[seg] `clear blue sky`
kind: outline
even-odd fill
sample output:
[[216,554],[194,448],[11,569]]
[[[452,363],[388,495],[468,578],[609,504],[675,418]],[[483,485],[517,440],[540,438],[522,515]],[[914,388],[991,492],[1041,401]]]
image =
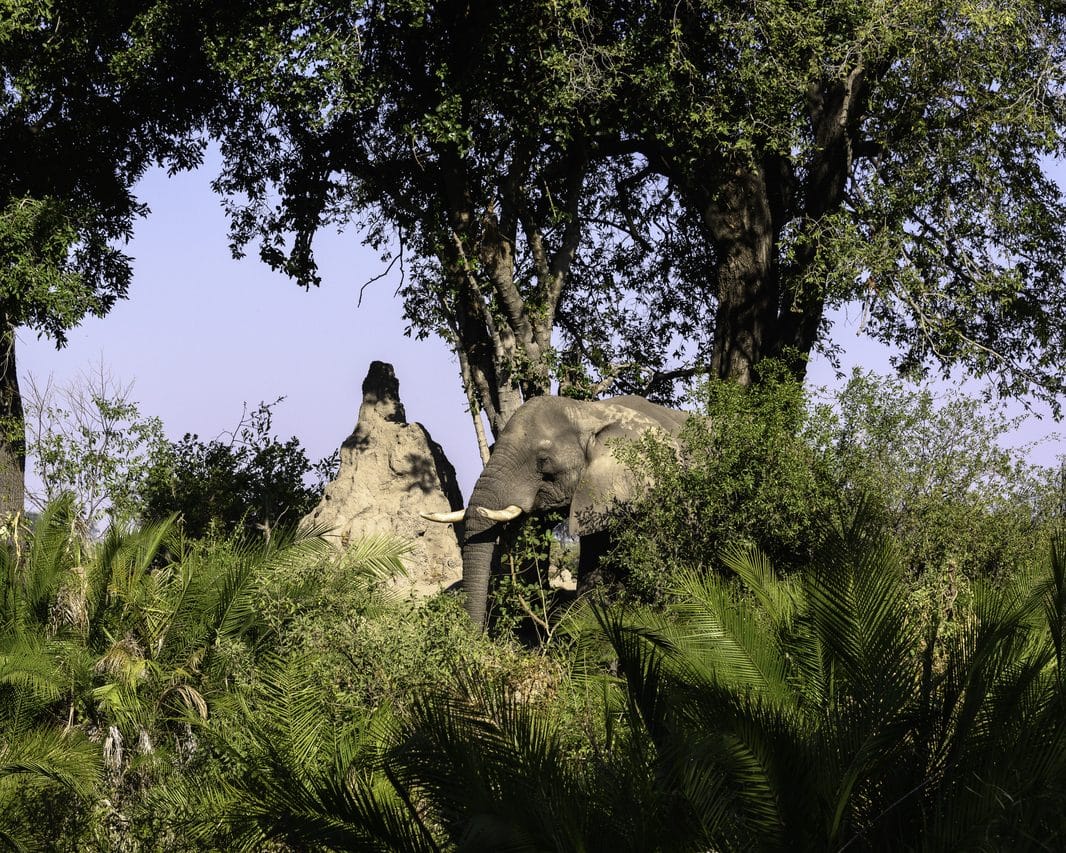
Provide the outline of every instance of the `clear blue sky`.
[[[468,496],[481,464],[454,357],[441,341],[406,338],[395,276],[381,280],[366,288],[361,307],[356,308],[361,286],[385,268],[374,252],[363,247],[356,236],[324,232],[316,243],[324,285],[306,292],[268,269],[253,253],[238,262],[229,255],[226,219],[208,184],[216,172],[210,162],[201,170],[169,178],[159,169],[146,176],[136,191],[153,211],[138,226],[127,252],[136,259],[129,297],[104,318],[85,320],[62,351],[24,328],[19,335],[18,365],[20,375],[65,382],[102,360],[118,380],[134,381],[133,396],[144,414],[159,415],[172,438],[192,431],[208,441],[235,427],[244,405],[286,397],[275,411],[275,429],[283,439],[296,434],[313,460],[332,453],[356,423],[361,383],[372,359],[394,364],[409,420],[422,422],[456,466],[464,496]],[[840,318],[835,338],[846,347],[845,365],[859,364],[887,371],[886,351],[855,334],[855,316]],[[1045,435],[1060,428],[1047,419],[1029,423],[1019,440]],[[811,372],[814,384],[834,384],[833,370],[822,360],[814,361]],[[1037,460],[1048,465],[1065,449],[1060,440],[1042,447]]]

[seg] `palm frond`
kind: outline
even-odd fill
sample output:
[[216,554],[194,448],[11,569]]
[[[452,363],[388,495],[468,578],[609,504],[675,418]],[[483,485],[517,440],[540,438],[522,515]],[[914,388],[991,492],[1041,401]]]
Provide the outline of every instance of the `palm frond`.
[[746,588],[755,595],[763,613],[779,631],[790,625],[802,609],[802,587],[794,579],[782,578],[775,573],[768,558],[755,545],[736,543],[726,549],[721,556],[723,564],[740,578]]
[[505,688],[472,677],[463,680],[457,692],[428,691],[416,698],[403,736],[385,760],[395,776],[397,788],[413,791],[430,806],[432,817],[463,850],[618,849],[618,827],[638,814],[619,814],[603,802],[617,793],[591,784],[577,766],[567,761],[558,721]]
[[29,550],[25,557],[23,566],[26,602],[42,623],[46,617],[48,605],[64,573],[76,563],[77,538],[74,532],[75,513],[73,495],[66,494],[49,503],[35,524]]
[[406,574],[402,557],[411,551],[410,545],[390,535],[379,534],[361,537],[349,546],[345,556],[344,564],[350,569],[364,573],[378,580],[387,580],[397,575]]
[[0,745],[0,780],[17,775],[22,775],[40,781],[55,783],[80,796],[88,796],[98,779],[101,767],[101,760],[98,748],[77,731],[63,732],[54,728],[36,727],[13,738],[5,738]]
[[367,717],[338,730],[324,712],[321,690],[309,681],[301,660],[274,661],[267,666],[260,692],[238,717],[239,730],[204,730],[225,754],[233,775],[202,790],[178,787],[166,797],[181,813],[194,836],[236,850],[258,850],[268,840],[340,850],[411,851],[437,850],[431,836],[414,814],[410,801],[403,798],[378,768],[383,747],[379,739],[390,730]]
[[[26,635],[13,642],[0,644],[0,685],[16,690],[27,690],[44,702],[54,701],[62,695],[65,685],[63,675],[56,663],[56,644],[46,642],[38,636]],[[0,708],[0,720],[4,716]]]
[[73,532],[74,509],[72,500],[68,495],[51,502],[37,520],[26,553],[20,553],[14,548],[6,545],[0,549],[0,633],[5,634],[23,631],[42,631],[48,620],[49,609],[55,594],[65,575],[76,562],[78,547],[77,539]]
[[[729,685],[739,691],[753,690],[782,702],[794,701],[789,682],[789,665],[778,643],[779,635],[774,622],[763,618],[761,613],[740,599],[732,584],[715,576],[690,573],[681,576],[679,584],[680,601],[675,608],[681,622],[669,635],[678,652],[670,657],[688,669],[685,680],[701,680]],[[767,594],[775,594],[765,587]]]
[[44,845],[57,840],[48,827],[39,827],[34,814],[39,812],[39,803],[65,797],[87,802],[95,793],[101,770],[100,750],[78,731],[62,732],[55,728],[39,725],[29,728],[14,729],[6,727],[0,741],[0,847],[14,850],[45,849]]
[[898,553],[867,504],[860,502],[852,511],[842,515],[828,531],[814,567],[804,578],[810,617],[827,658],[826,667],[838,684],[845,687],[856,702],[865,703],[867,697],[875,697],[881,713],[891,714],[905,702],[914,685],[914,650],[919,646],[919,634],[908,613]]

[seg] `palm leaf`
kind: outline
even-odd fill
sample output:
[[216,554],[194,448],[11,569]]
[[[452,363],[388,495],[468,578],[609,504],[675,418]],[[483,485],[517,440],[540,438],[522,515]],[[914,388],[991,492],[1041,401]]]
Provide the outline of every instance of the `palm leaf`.
[[35,616],[38,623],[43,623],[47,618],[48,607],[63,575],[75,563],[77,544],[73,530],[75,515],[73,496],[66,494],[49,503],[35,523],[29,550],[25,557],[22,569],[24,574],[24,593],[26,605]]
[[0,685],[19,690],[28,690],[45,702],[53,701],[61,696],[65,687],[64,680],[55,660],[55,644],[45,643],[40,637],[24,636],[13,642],[0,645]]
[[303,661],[273,661],[266,670],[255,707],[245,703],[238,730],[213,732],[213,741],[226,754],[235,774],[225,781],[197,791],[180,787],[165,796],[179,810],[195,838],[214,841],[234,850],[259,850],[267,840],[278,840],[301,847],[320,846],[335,850],[420,851],[437,849],[425,827],[413,817],[410,802],[402,798],[377,768],[383,748],[378,740],[388,729],[364,719],[338,732],[323,712],[321,691],[308,681]]
[[63,732],[55,729],[37,727],[12,738],[6,738],[0,746],[0,780],[19,774],[35,780],[57,784],[80,796],[89,796],[100,775],[101,761],[98,748],[77,731]]
[[802,587],[792,580],[779,577],[774,571],[768,558],[752,544],[734,543],[724,551],[721,557],[723,564],[740,578],[746,588],[756,596],[762,612],[779,631],[787,628],[802,610]]
[[[679,661],[691,671],[684,678],[730,685],[739,691],[753,690],[782,702],[792,702],[793,696],[788,680],[789,669],[787,660],[781,653],[775,623],[762,618],[757,610],[741,600],[731,584],[713,576],[691,573],[682,575],[679,585],[680,601],[674,609],[681,618],[679,627],[668,634],[676,650],[670,659]],[[765,587],[766,594],[775,594]]]
[[412,791],[431,805],[433,818],[462,850],[624,849],[618,829],[640,816],[639,810],[616,811],[608,801],[617,792],[591,783],[577,766],[567,761],[557,721],[505,689],[475,678],[464,678],[457,692],[427,692],[416,698],[404,735],[387,757],[398,787]]

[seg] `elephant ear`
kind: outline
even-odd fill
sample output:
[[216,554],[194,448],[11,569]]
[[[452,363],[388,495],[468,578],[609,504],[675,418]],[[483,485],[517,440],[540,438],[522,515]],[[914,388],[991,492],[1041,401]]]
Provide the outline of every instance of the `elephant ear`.
[[650,430],[664,434],[655,419],[621,406],[607,406],[603,417],[598,419],[586,443],[586,466],[576,487],[570,505],[569,526],[571,535],[583,536],[598,532],[605,528],[613,510],[627,505],[647,490],[649,483],[618,458],[614,449],[620,444],[637,439]]

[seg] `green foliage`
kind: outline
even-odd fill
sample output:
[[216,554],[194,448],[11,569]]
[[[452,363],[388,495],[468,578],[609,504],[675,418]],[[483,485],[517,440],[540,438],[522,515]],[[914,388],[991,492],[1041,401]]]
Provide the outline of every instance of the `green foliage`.
[[141,416],[138,406],[130,397],[131,386],[117,384],[102,365],[62,389],[55,387],[50,378],[43,388],[31,379],[24,396],[27,451],[42,485],[41,494],[29,493],[28,498],[39,510],[65,492],[73,495],[86,535],[94,534],[105,518],[117,525],[133,520],[138,510],[136,490],[147,474],[149,450],[164,440],[162,423],[158,418]]
[[77,553],[72,502],[68,499],[49,506],[36,523],[38,531],[25,555],[10,547],[0,549],[0,843],[13,849],[48,843],[52,830],[64,825],[97,791],[102,763],[98,747],[90,743],[84,731],[60,727],[58,714],[69,689],[70,674],[65,662],[76,657],[76,649],[50,629],[53,604]]
[[1061,655],[1066,564],[1060,535],[1041,569],[1009,586],[982,587],[960,621],[964,628],[950,636],[914,620],[908,607],[906,574],[876,512],[861,503],[825,527],[810,571],[781,577],[754,547],[736,547],[725,557],[736,578],[691,574],[683,579],[668,613],[596,608],[594,637],[581,637],[586,649],[606,639],[612,666],[584,676],[590,694],[601,693],[606,736],[577,761],[550,706],[473,679],[444,692],[430,691],[416,704],[386,761],[402,790],[408,790],[449,843],[479,849],[695,850],[870,849],[1037,849],[1058,843],[1066,832],[1060,806],[1066,772]]
[[[958,394],[939,400],[894,381],[859,373],[835,400],[812,405],[794,382],[770,375],[753,388],[713,382],[703,391],[707,416],[695,418],[676,446],[652,441],[619,451],[655,481],[649,505],[620,532],[624,548],[615,557],[656,607],[579,605],[558,622],[522,579],[523,562],[554,555],[548,526],[526,529],[510,551],[514,569],[505,618],[536,616],[548,649],[531,652],[470,629],[458,598],[445,595],[420,603],[398,599],[390,580],[403,569],[404,545],[385,537],[356,542],[338,557],[321,539],[273,527],[268,540],[236,528],[228,538],[188,538],[172,517],[129,530],[114,525],[98,543],[80,538],[73,495],[49,504],[28,537],[20,530],[0,553],[0,845],[114,850],[347,849],[396,850],[487,849],[685,850],[818,849],[1025,849],[1066,839],[1066,704],[1061,669],[1066,640],[1066,540],[1060,530],[1061,498],[1047,476],[996,445],[1011,422]],[[306,472],[306,459],[285,467],[297,446],[271,438],[268,405],[239,434],[246,470]]]
[[24,197],[8,200],[6,208],[0,211],[0,244],[5,248],[0,263],[4,273],[0,278],[0,301],[19,310],[18,322],[50,330],[57,335],[74,326],[94,308],[100,310],[94,294],[77,270],[71,268],[70,255],[79,238],[74,218],[63,203],[53,198],[37,199]]
[[[5,804],[0,832],[35,839],[38,832],[62,829],[71,846],[124,847],[135,838],[147,841],[165,829],[167,817],[145,792],[173,777],[197,755],[197,740],[190,726],[226,709],[236,684],[255,684],[254,667],[259,651],[275,643],[283,621],[269,617],[260,606],[268,590],[301,593],[287,581],[297,565],[304,572],[331,564],[332,552],[319,538],[274,536],[270,542],[185,543],[169,520],[128,532],[112,527],[102,541],[89,547],[81,540],[71,497],[50,504],[37,522],[26,549],[20,541],[0,551],[0,710],[4,726],[0,738],[0,796]],[[56,796],[57,786],[69,794]]]
[[314,843],[329,849],[440,850],[439,832],[425,817],[420,795],[399,785],[395,763],[385,760],[404,718],[414,712],[420,696],[444,683],[462,683],[462,673],[477,672],[476,683],[544,698],[558,679],[557,667],[542,657],[495,644],[480,632],[472,632],[459,601],[447,595],[422,603],[397,600],[384,584],[402,551],[389,540],[370,540],[352,548],[339,563],[314,571],[308,566],[292,566],[284,582],[308,593],[289,597],[268,584],[258,606],[270,622],[279,624],[279,636],[253,682],[242,689],[239,701],[197,727],[199,734],[222,761],[206,785],[200,776],[170,787],[161,794],[196,842],[226,849],[259,849],[259,845],[281,841],[298,846]]
[[199,4],[187,8],[153,0],[118,5],[63,1],[14,0],[5,4],[0,35],[0,125],[0,157],[6,165],[0,186],[0,312],[11,325],[29,325],[63,343],[65,334],[88,313],[103,315],[126,293],[131,277],[130,260],[113,242],[129,237],[133,222],[146,212],[131,190],[150,165],[162,161],[176,169],[198,164],[202,147],[199,124],[223,99],[218,76],[210,73],[197,42],[210,19]]
[[885,514],[885,520],[902,546],[904,563],[913,574],[935,577],[951,571],[971,578],[1014,572],[1033,558],[1033,542],[1055,517],[1052,475],[1026,462],[1031,446],[1011,447],[1007,442],[1022,418],[1010,418],[984,401],[955,390],[937,396],[927,387],[912,387],[899,380],[856,370],[847,385],[832,397],[812,407],[805,438],[830,462],[841,488],[874,497]]
[[[350,550],[331,572],[318,571],[308,579],[309,587],[298,612],[284,613],[285,602],[297,597],[273,594],[260,605],[263,612],[284,618],[285,626],[275,647],[280,655],[299,658],[314,681],[332,691],[337,707],[352,713],[354,709],[403,708],[417,691],[450,678],[451,674],[477,665],[487,677],[516,682],[537,678],[538,657],[526,658],[516,647],[472,632],[458,597],[439,596],[423,602],[398,599],[381,577],[367,574],[363,555],[368,547],[384,548],[398,556],[396,542],[370,540]],[[307,569],[292,576],[299,587]]]
[[560,512],[526,517],[519,525],[509,527],[500,541],[501,572],[495,578],[490,616],[494,631],[501,635],[508,635],[522,627],[540,645],[551,641],[557,617],[553,612],[557,596],[548,581],[559,577],[564,568],[576,575],[575,549],[566,552],[555,532],[567,522]]
[[380,768],[379,754],[387,731],[386,720],[363,716],[336,726],[330,713],[327,691],[310,679],[300,660],[278,661],[263,672],[259,686],[230,725],[205,731],[225,762],[227,775],[208,789],[191,781],[169,788],[165,796],[179,811],[193,841],[216,849],[254,851],[273,841],[297,847],[394,851],[435,849],[411,802],[401,797]]
[[1006,442],[1018,422],[977,398],[951,391],[938,400],[928,388],[857,371],[849,383],[832,397],[811,398],[795,383],[772,375],[753,388],[713,381],[703,389],[704,417],[692,418],[675,446],[652,439],[620,451],[637,472],[654,483],[645,501],[617,525],[619,546],[613,561],[628,571],[630,591],[655,601],[671,583],[670,575],[678,569],[718,570],[720,554],[742,542],[757,545],[783,572],[805,567],[818,546],[820,528],[814,521],[842,500],[870,499],[899,543],[914,587],[915,604],[965,595],[973,578],[1014,575],[1036,558],[1047,531],[1060,516],[1055,472],[1026,463],[1029,447],[1010,447]]
[[[294,524],[315,506],[325,484],[336,470],[337,453],[312,465],[296,437],[283,442],[272,434],[273,408],[282,398],[270,404],[261,403],[256,410],[244,416],[228,442],[217,439],[204,443],[196,435],[186,434],[180,442],[158,442],[152,450],[139,496],[143,518],[158,519],[174,513],[180,516],[187,534],[197,539],[211,532],[227,534],[240,529],[254,535],[258,530],[268,536],[280,524]],[[306,483],[307,476],[314,475],[317,481],[311,486]]]
[[[746,532],[724,542],[717,558],[728,573],[706,572],[679,553],[664,607],[579,606],[551,628],[550,646],[532,653],[470,629],[458,599],[443,595],[422,603],[399,600],[389,581],[402,568],[403,544],[381,537],[355,543],[340,557],[315,536],[186,540],[171,520],[125,532],[113,528],[99,544],[79,540],[71,498],[49,505],[29,540],[18,538],[0,559],[0,832],[27,845],[119,850],[342,849],[399,850],[483,849],[688,850],[1026,848],[1034,837],[1055,847],[1066,834],[1059,807],[1066,792],[1066,702],[1060,670],[1066,634],[1066,540],[1051,536],[1050,560],[1028,560],[988,578],[928,569],[916,594],[906,549],[896,548],[889,514],[876,497],[804,522],[812,544],[802,566],[779,573]],[[775,449],[789,435],[799,456],[815,431],[793,386],[765,383],[753,391],[708,393],[748,447]],[[754,399],[769,416],[761,431],[748,423]],[[1029,544],[1039,552],[1045,537],[1034,532]]]
[[805,395],[798,384],[777,374],[748,389],[725,381],[712,381],[701,387],[701,417],[690,418],[676,446],[649,437],[639,445],[618,450],[642,477],[649,478],[654,485],[635,510],[616,525],[620,545],[613,561],[629,572],[628,588],[641,596],[656,600],[665,592],[671,570],[687,565],[716,570],[720,552],[739,543],[754,543],[787,571],[806,564],[818,543],[819,530],[812,520],[832,506],[837,492],[831,472],[823,458],[798,436],[805,417]]
[[642,850],[627,833],[633,814],[609,807],[622,804],[616,788],[597,785],[596,768],[572,761],[562,719],[551,713],[550,706],[512,688],[471,677],[450,691],[429,691],[419,696],[387,761],[401,789],[410,791],[424,805],[432,825],[439,827],[442,847],[448,843],[464,850]]
[[[734,552],[728,560],[749,592],[742,597],[716,578],[693,578],[671,646],[650,644],[630,629],[606,621],[641,715],[638,722],[655,744],[660,772],[688,792],[703,830],[711,829],[728,849],[755,835],[761,848],[839,846],[857,838],[876,849],[965,847],[981,838],[1003,849],[1060,836],[1066,828],[1052,803],[1062,782],[1061,683],[1051,653],[1062,607],[1041,605],[1063,569],[1060,541],[1038,580],[1012,589],[988,589],[976,601],[965,630],[950,639],[939,634],[935,625],[923,637],[907,613],[904,574],[893,549],[862,509],[828,537],[825,551],[800,583],[777,580],[755,552]],[[694,798],[716,788],[729,804],[724,813],[704,811],[706,802]],[[947,662],[934,667],[937,649]]]

